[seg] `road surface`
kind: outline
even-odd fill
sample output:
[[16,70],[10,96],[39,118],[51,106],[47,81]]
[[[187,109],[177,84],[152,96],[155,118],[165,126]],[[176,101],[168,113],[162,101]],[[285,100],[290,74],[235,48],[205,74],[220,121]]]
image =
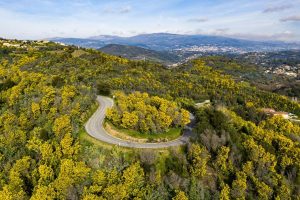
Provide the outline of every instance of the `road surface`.
[[88,134],[94,138],[95,138],[101,141],[115,145],[132,148],[143,148],[148,149],[163,148],[167,148],[169,147],[182,145],[188,142],[189,138],[191,134],[191,128],[187,127],[183,135],[177,139],[168,142],[154,143],[140,143],[129,141],[123,140],[119,138],[117,138],[111,135],[104,129],[103,125],[103,121],[104,121],[107,108],[109,108],[113,106],[113,100],[110,98],[103,96],[97,96],[97,100],[99,104],[99,106],[95,113],[90,118],[85,125],[85,128]]

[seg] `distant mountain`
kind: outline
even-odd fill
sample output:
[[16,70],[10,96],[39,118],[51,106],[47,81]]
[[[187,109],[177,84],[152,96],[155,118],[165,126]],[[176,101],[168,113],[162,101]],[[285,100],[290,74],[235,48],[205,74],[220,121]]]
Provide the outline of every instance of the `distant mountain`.
[[105,45],[112,44],[117,44],[135,46],[158,51],[166,51],[181,50],[186,51],[186,49],[194,48],[195,49],[203,47],[210,49],[209,47],[214,47],[223,51],[224,48],[235,49],[236,52],[263,51],[269,51],[293,49],[300,49],[300,45],[295,43],[289,43],[274,41],[276,42],[267,41],[267,42],[244,40],[218,36],[200,35],[184,35],[164,33],[154,33],[152,34],[143,34],[131,37],[124,37],[105,35],[96,36],[84,39],[80,38],[54,38],[50,40],[67,44],[71,44],[81,46],[83,47],[98,48],[104,47]]
[[107,41],[120,39],[122,38],[118,36],[108,35],[101,35],[97,36],[93,36],[88,38],[88,39],[95,40]]
[[134,46],[123,45],[115,44],[110,44],[98,49],[101,51],[110,54],[120,56],[131,59],[136,60],[148,60],[156,62],[158,62],[166,64],[169,64],[180,61],[177,55],[169,53],[170,52],[161,52],[143,48]]
[[141,44],[155,50],[170,50],[181,49],[190,47],[195,46],[205,46],[209,45],[216,46],[223,46],[242,47],[247,48],[251,46],[255,46],[259,43],[256,42],[229,38],[217,36],[195,35],[183,35],[163,33],[157,33],[155,34],[144,34],[131,37],[126,40],[128,43],[135,44]]
[[75,38],[50,38],[46,40],[63,43],[69,45],[74,45],[82,47],[91,48],[99,48],[104,46],[107,44],[104,41],[91,39]]

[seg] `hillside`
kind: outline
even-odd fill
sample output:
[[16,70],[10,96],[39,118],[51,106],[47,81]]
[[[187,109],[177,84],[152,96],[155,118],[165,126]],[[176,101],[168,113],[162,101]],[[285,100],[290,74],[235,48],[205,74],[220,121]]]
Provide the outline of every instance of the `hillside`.
[[146,60],[168,64],[174,63],[179,61],[178,57],[176,55],[166,52],[160,52],[152,50],[139,47],[125,45],[111,44],[103,47],[99,49],[101,51],[110,54],[123,57],[134,60]]
[[[232,72],[232,65],[224,62],[223,71],[208,65],[205,60],[198,59],[172,69],[168,69],[157,63],[140,61],[134,61],[106,54],[96,50],[62,45],[51,42],[0,40],[0,199],[42,199],[46,197],[50,199],[139,199],[153,200],[170,199],[243,199],[297,199],[300,194],[300,126],[292,121],[276,116],[267,115],[262,108],[272,108],[278,111],[290,112],[300,116],[300,104],[291,101],[286,97],[251,86],[247,81],[236,80]],[[109,95],[118,91],[122,93],[117,101],[117,115],[112,115],[114,121],[128,128],[134,124],[136,130],[143,128],[162,128],[171,123],[174,127],[183,119],[176,108],[183,108],[195,114],[196,120],[193,129],[193,139],[186,145],[174,148],[155,150],[140,150],[119,147],[100,142],[86,134],[83,127],[87,120],[98,106],[95,100],[97,94]],[[209,99],[211,104],[202,107],[194,105]],[[179,116],[178,119],[170,120],[170,116]],[[169,117],[163,114],[168,113]]]

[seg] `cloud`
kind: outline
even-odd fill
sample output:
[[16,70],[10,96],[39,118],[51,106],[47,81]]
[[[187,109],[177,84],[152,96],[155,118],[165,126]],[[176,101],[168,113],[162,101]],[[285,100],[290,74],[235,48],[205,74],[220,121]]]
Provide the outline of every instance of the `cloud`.
[[[188,34],[209,34],[228,35],[238,33],[242,33],[235,36],[250,39],[274,39],[295,40],[300,41],[300,28],[298,20],[300,15],[297,10],[300,5],[300,0],[292,1],[288,1],[278,0],[274,1],[268,0],[271,4],[266,4],[266,1],[254,0],[239,4],[237,0],[231,1],[220,1],[223,3],[213,3],[217,1],[212,1],[209,5],[203,1],[192,0],[187,2],[180,0],[154,0],[150,1],[140,0],[128,0],[124,1],[118,0],[104,0],[100,1],[90,0],[65,0],[63,4],[58,0],[21,0],[17,1],[5,0],[0,0],[0,19],[5,19],[0,21],[0,37],[27,39],[35,39],[59,36],[74,37],[87,37],[102,34],[126,34],[126,36],[139,33],[164,32],[162,31],[176,32],[179,28],[181,33]],[[294,35],[286,33],[281,34],[287,30],[293,31]],[[292,5],[292,8],[288,9],[288,5]],[[281,14],[280,10],[285,10]],[[265,14],[262,13],[265,8]]]
[[132,7],[130,6],[122,6],[124,7],[114,8],[107,8],[103,11],[106,13],[119,14],[124,14],[128,13],[132,11]]
[[267,8],[264,10],[263,9],[263,13],[265,13],[278,12],[292,8],[292,5],[280,5],[276,6],[271,6]]
[[187,20],[188,22],[192,22],[201,23],[206,22],[209,20],[206,18],[192,18]]
[[229,28],[219,28],[214,31],[217,33],[225,33],[229,31]]
[[194,35],[196,35],[205,34],[205,30],[204,32],[203,30],[199,28],[199,29],[184,31],[183,30],[179,32],[177,33],[179,34]]
[[231,33],[215,34],[234,38],[238,38],[251,40],[264,41],[272,41],[276,40],[285,41],[291,41],[296,38],[296,34],[290,31],[285,31],[281,32],[272,34],[255,34],[235,33]]
[[122,14],[131,12],[132,9],[131,6],[124,6],[126,7],[122,7],[119,11],[121,14],[122,12]]
[[279,20],[283,22],[294,21],[300,21],[300,15],[293,15],[295,16],[284,17],[286,18],[282,18]]

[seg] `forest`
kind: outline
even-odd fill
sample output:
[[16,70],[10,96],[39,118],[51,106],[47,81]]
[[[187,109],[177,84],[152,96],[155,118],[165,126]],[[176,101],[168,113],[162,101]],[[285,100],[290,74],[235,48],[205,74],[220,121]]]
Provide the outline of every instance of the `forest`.
[[[0,43],[0,199],[102,199],[170,199],[174,200],[223,199],[300,199],[300,125],[284,119],[279,116],[267,116],[260,112],[260,108],[271,108],[300,115],[300,104],[292,101],[287,97],[257,88],[245,81],[237,80],[225,70],[216,69],[208,65],[201,59],[195,60],[173,69],[168,69],[157,63],[130,60],[102,53],[95,50],[57,44],[52,42],[46,43],[14,41],[25,48],[5,47]],[[84,124],[97,107],[95,99],[97,94],[106,95],[116,95],[117,107],[108,113],[108,118],[118,124],[122,113],[121,126],[147,132],[148,130],[159,132],[173,126],[182,126],[188,123],[187,111],[194,113],[196,117],[195,136],[187,145],[161,150],[140,150],[115,147],[88,139],[83,129]],[[143,117],[151,116],[154,126],[141,126]],[[208,99],[213,103],[209,106],[197,108],[193,105]],[[164,118],[155,118],[150,111],[155,113],[159,111]],[[122,105],[122,97],[124,102],[128,101],[137,103]],[[127,121],[126,116],[136,114]],[[133,126],[132,118],[138,125]],[[172,109],[164,110],[165,105]]]
[[116,92],[114,95],[116,101],[117,106],[108,110],[107,113],[107,119],[111,121],[114,125],[122,127],[126,129],[133,129],[138,131],[142,133],[161,133],[167,131],[171,127],[183,127],[190,122],[189,116],[189,112],[187,110],[178,108],[178,106],[173,102],[164,99],[157,96],[149,97],[148,93],[142,93],[136,92],[131,94],[127,96],[121,92]]

